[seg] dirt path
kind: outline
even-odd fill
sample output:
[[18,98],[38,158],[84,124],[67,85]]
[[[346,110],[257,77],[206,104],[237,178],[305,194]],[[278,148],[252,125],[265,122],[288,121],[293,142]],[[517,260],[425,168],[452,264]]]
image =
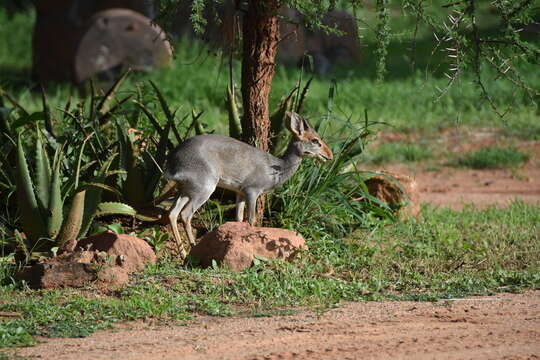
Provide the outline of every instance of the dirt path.
[[[440,159],[432,169],[424,163],[394,164],[386,165],[381,168],[375,166],[370,170],[383,170],[412,176],[416,181],[418,185],[420,203],[430,203],[434,205],[460,209],[467,204],[473,204],[477,207],[482,208],[492,205],[505,206],[511,201],[517,199],[531,203],[540,203],[540,141],[524,141],[517,144],[517,148],[530,156],[526,164],[516,168],[478,170],[447,166],[447,159]],[[437,146],[451,154],[460,154],[486,146],[496,145],[497,137],[477,137],[483,134],[468,134],[467,136],[461,135],[454,138],[450,136],[442,136]]]
[[510,169],[482,170],[460,169],[445,167],[437,171],[427,171],[418,166],[397,164],[388,166],[385,169],[395,173],[407,174],[413,177],[418,185],[420,203],[430,203],[436,206],[448,207],[458,210],[469,204],[473,204],[480,209],[491,205],[506,206],[510,201],[518,199],[530,203],[540,203],[540,167],[527,166],[518,171]]
[[467,299],[459,299],[434,303],[402,302],[372,302],[352,303],[317,316],[311,312],[304,312],[290,316],[277,316],[265,318],[241,317],[226,318],[200,317],[190,322],[188,326],[160,327],[152,329],[138,325],[128,325],[120,330],[103,331],[84,339],[51,339],[35,347],[20,350],[18,354],[31,358],[65,360],[69,359],[84,360],[111,359],[185,359],[308,359],[312,360],[327,359],[540,359],[540,291],[531,291],[523,294],[503,294]]

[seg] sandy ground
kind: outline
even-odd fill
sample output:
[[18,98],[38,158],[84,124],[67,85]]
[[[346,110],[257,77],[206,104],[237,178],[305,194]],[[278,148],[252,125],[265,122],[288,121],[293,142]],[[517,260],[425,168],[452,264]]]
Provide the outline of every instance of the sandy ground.
[[[540,141],[525,141],[514,145],[530,157],[528,162],[520,167],[503,169],[492,169],[478,170],[445,166],[447,159],[441,159],[430,167],[435,166],[436,170],[430,170],[426,163],[396,164],[385,165],[383,169],[375,167],[371,170],[385,170],[396,173],[406,174],[413,177],[418,185],[420,203],[430,203],[438,206],[460,209],[467,204],[472,204],[480,208],[493,205],[506,206],[511,200],[518,199],[531,203],[540,203]],[[438,147],[441,151],[457,154],[475,150],[481,147],[497,145],[500,140],[496,133],[487,132],[472,134],[442,134],[432,147]],[[404,140],[402,135],[396,139],[396,135],[386,134],[392,140]],[[414,142],[415,138],[406,140]]]
[[35,347],[23,349],[18,353],[31,359],[81,360],[118,359],[130,360],[139,359],[202,359],[206,360],[221,359],[377,359],[540,359],[540,291],[532,291],[522,294],[500,294],[492,296],[434,302],[371,302],[351,303],[319,315],[309,312],[303,312],[290,316],[277,316],[265,318],[241,317],[226,318],[198,317],[185,326],[149,328],[139,324],[129,324],[112,331],[103,331],[82,339],[51,339]]
[[[264,318],[242,317],[224,318],[198,317],[183,326],[149,328],[143,324],[125,324],[112,331],[103,331],[82,339],[45,339],[37,346],[19,350],[18,354],[29,358],[62,360],[133,359],[315,359],[540,359],[540,291],[531,291],[523,294],[501,294],[494,296],[466,299],[458,299],[434,303],[388,302],[351,303],[318,316],[312,312],[300,312],[292,316],[277,316]],[[473,170],[442,167],[436,171],[429,171],[421,164],[388,166],[386,170],[409,174],[417,180],[420,201],[458,209],[469,203],[482,207],[497,204],[503,206],[513,199],[536,203],[540,202],[540,142],[523,143],[519,147],[532,155],[530,161],[520,169],[492,170]],[[492,140],[490,136],[481,141],[452,142],[452,138],[443,140],[451,152],[466,151]]]

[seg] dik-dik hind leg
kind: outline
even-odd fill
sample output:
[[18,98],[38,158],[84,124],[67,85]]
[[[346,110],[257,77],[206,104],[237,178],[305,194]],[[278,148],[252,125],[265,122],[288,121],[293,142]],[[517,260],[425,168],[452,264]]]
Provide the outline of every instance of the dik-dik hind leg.
[[182,241],[179,233],[178,226],[178,216],[189,200],[190,199],[186,196],[179,195],[175,201],[175,202],[169,213],[169,218],[172,230],[177,244],[181,246],[181,250],[182,256],[185,256],[185,250],[182,244]]
[[237,193],[236,196],[236,221],[238,222],[243,222],[245,203],[246,203],[245,198],[243,194]]
[[208,183],[207,186],[197,186],[197,188],[190,189],[190,200],[185,206],[181,212],[180,215],[188,236],[191,245],[196,245],[195,237],[193,234],[191,223],[191,220],[195,212],[208,200],[210,196],[215,190],[215,185]]

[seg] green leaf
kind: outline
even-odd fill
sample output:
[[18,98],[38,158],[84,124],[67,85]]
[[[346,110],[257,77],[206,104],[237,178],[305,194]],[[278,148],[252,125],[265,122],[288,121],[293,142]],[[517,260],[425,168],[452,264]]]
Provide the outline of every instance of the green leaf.
[[172,121],[174,121],[174,116],[169,107],[165,99],[159,89],[155,84],[152,80],[149,81],[157,96],[161,106],[166,116],[167,120]]
[[136,216],[136,210],[128,204],[116,202],[103,202],[99,204],[96,214],[96,217],[102,216],[113,215],[121,215]]
[[[82,190],[75,194],[72,200],[71,206],[69,210],[67,218],[62,227],[58,239],[57,243],[60,248],[62,248],[68,244],[74,244],[76,240],[77,240],[81,230],[83,220],[85,203],[86,194],[86,190]],[[73,250],[72,248],[68,250]]]
[[16,129],[23,126],[34,123],[38,122],[36,121],[44,120],[45,116],[43,112],[36,112],[29,115],[24,115],[12,122],[11,127],[12,129]]
[[49,203],[50,187],[50,182],[51,172],[49,160],[47,157],[47,154],[43,146],[41,130],[36,125],[36,149],[35,153],[36,171],[36,191],[37,199],[40,203],[42,208],[47,207]]
[[[99,170],[97,176],[94,178],[92,183],[83,185],[83,187],[88,187],[88,188],[85,200],[83,218],[80,232],[80,236],[84,236],[88,231],[96,214],[98,207],[101,202],[101,196],[104,189],[112,188],[103,184],[108,176],[110,166],[115,159],[117,155],[116,152],[107,159]],[[115,193],[118,193],[117,189]]]
[[126,70],[128,71],[124,72],[107,92],[98,105],[97,110],[98,114],[102,117],[106,115],[109,111],[108,106],[109,108],[109,103],[113,100],[121,84],[126,78],[130,71],[131,70]]
[[21,139],[21,134],[19,132],[17,146],[17,166],[16,173],[17,193],[20,216],[23,229],[31,244],[36,243],[41,237],[46,236],[46,227],[34,192],[33,185],[25,155]]
[[54,166],[50,188],[50,196],[48,206],[47,231],[49,238],[56,239],[62,226],[63,218],[63,204],[61,190],[61,175],[60,171],[61,157],[62,157],[60,150]]
[[42,85],[40,87],[42,98],[42,104],[44,116],[46,130],[54,137],[56,138],[56,133],[55,135],[54,129],[51,112],[48,103],[47,96],[45,90]]

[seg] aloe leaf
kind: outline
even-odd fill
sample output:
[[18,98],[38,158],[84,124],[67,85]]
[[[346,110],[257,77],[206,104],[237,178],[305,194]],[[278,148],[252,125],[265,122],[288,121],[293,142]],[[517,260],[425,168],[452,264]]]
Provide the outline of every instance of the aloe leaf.
[[133,160],[127,170],[127,176],[126,181],[124,187],[124,199],[130,204],[137,206],[146,203],[145,192],[142,188],[144,187],[145,181],[145,176],[144,172],[139,165],[138,162]]
[[[172,130],[178,143],[179,143],[183,142],[183,138],[178,130],[177,126],[174,122],[173,120],[167,120],[167,124],[170,124]],[[186,114],[182,119],[180,122],[179,127],[189,116],[189,114]],[[188,133],[188,131],[186,131],[186,137]],[[178,110],[178,108],[176,112],[175,110],[175,114]],[[169,144],[170,145],[171,145],[170,141]]]
[[55,159],[50,188],[50,196],[48,206],[47,231],[48,237],[54,240],[58,235],[62,226],[63,218],[63,204],[61,192],[61,177],[60,170],[61,156],[62,156],[59,150],[60,155]]
[[35,155],[36,171],[36,191],[37,199],[40,203],[42,208],[44,208],[49,205],[50,185],[51,171],[49,161],[45,150],[43,146],[42,137],[39,127],[36,127],[36,151]]
[[26,125],[35,123],[39,121],[44,119],[44,113],[40,111],[41,112],[35,112],[29,115],[23,115],[18,118],[11,123],[11,129],[15,129],[26,126]]
[[46,232],[46,227],[34,192],[33,185],[21,140],[21,133],[19,133],[17,145],[17,164],[16,177],[18,202],[21,220],[25,234],[32,244],[38,241],[40,237],[45,236]]
[[108,108],[109,104],[114,98],[120,86],[130,72],[129,68],[128,70],[121,75],[107,92],[98,105],[97,110],[98,114],[101,116],[105,115],[108,111]]
[[[102,184],[108,175],[110,166],[116,158],[117,154],[115,153],[108,158],[103,164],[99,170],[97,176],[94,178],[92,183],[83,185],[87,190],[87,194],[85,200],[83,218],[79,236],[84,236],[89,230],[99,205],[101,203],[102,193],[104,189],[108,190],[109,186]],[[102,186],[97,186],[98,183]]]
[[11,126],[8,120],[11,109],[6,108],[4,103],[4,99],[1,95],[0,98],[0,134],[4,133],[8,135],[12,134],[11,133]]
[[161,127],[158,120],[157,119],[147,107],[143,104],[136,100],[131,101],[140,109],[144,112],[148,119],[154,127],[158,132],[162,132],[163,129]]
[[117,202],[103,202],[99,204],[96,214],[96,217],[111,215],[119,215],[136,216],[136,210],[128,204]]
[[70,95],[67,100],[63,110],[64,116],[64,120],[66,120],[67,116],[70,112],[72,99],[71,95]]
[[151,81],[149,81],[154,90],[162,108],[166,116],[167,120],[172,121],[174,121],[174,116],[169,107],[165,99],[160,91],[153,81],[149,80]]
[[56,135],[54,129],[53,123],[52,116],[48,102],[47,96],[45,90],[42,85],[40,87],[42,99],[42,106],[44,115],[45,125],[46,130],[54,137],[56,138]]
[[92,133],[85,137],[79,151],[77,159],[77,164],[75,174],[74,182],[74,186],[77,188],[79,183],[80,175],[81,168],[82,158],[84,151],[85,146],[88,141],[94,134],[94,132],[92,132]]
[[239,139],[241,138],[242,130],[241,121],[235,95],[234,89],[234,85],[230,83],[227,89],[227,99],[226,103],[228,111],[229,117],[229,135],[234,138]]
[[135,217],[136,219],[147,222],[153,222],[160,221],[162,218],[163,217],[159,215],[157,216],[151,216],[139,214],[136,214]]
[[109,109],[111,110],[109,110],[99,117],[98,121],[97,121],[100,126],[102,126],[106,124],[106,122],[116,111],[118,109],[127,101],[134,95],[131,94],[127,96],[118,101],[114,106]]
[[199,120],[203,113],[203,111],[202,111],[197,114],[193,108],[192,110],[192,114],[193,124],[195,129],[195,133],[198,135],[201,135],[207,133],[202,125]]
[[107,191],[113,193],[118,196],[120,197],[122,193],[115,188],[111,186],[101,183],[93,182],[89,182],[91,183],[86,183],[81,185],[78,189],[81,190],[86,189],[84,190],[89,190],[94,188]]
[[[67,217],[62,226],[57,239],[57,246],[64,249],[67,244],[74,244],[76,241],[81,230],[85,206],[86,190],[80,190],[73,197]],[[69,250],[73,250],[74,246],[70,246]]]
[[18,109],[26,116],[30,115],[29,114],[27,110],[22,106],[7,92],[1,87],[0,88],[0,97],[5,97],[12,105]]

